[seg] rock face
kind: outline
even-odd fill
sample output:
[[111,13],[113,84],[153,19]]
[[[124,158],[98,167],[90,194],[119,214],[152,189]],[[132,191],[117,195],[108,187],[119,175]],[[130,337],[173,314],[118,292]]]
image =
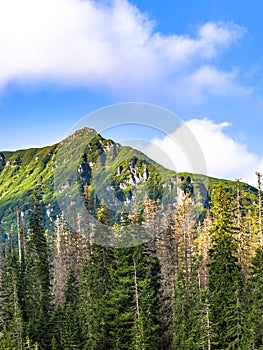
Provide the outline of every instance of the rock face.
[[5,156],[3,153],[0,153],[0,171],[3,169],[6,163]]

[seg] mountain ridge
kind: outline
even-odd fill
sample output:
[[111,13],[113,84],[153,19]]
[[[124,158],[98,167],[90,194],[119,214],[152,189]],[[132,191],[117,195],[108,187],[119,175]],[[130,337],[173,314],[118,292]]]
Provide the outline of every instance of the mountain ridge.
[[[210,189],[219,184],[223,185],[226,189],[234,191],[236,185],[234,181],[209,177],[205,175],[186,173],[182,172],[178,173],[165,168],[149,158],[141,152],[129,146],[123,146],[110,139],[105,139],[92,128],[81,128],[62,141],[50,146],[13,151],[0,151],[0,220],[2,233],[15,224],[16,211],[17,207],[25,215],[29,215],[32,190],[37,189],[41,194],[45,207],[45,215],[47,226],[52,222],[60,211],[54,191],[54,172],[56,168],[56,158],[64,142],[72,142],[70,147],[76,147],[87,138],[88,142],[79,158],[78,173],[81,186],[94,184],[94,169],[97,168],[100,180],[96,185],[96,190],[111,191],[111,196],[128,203],[131,199],[135,188],[147,189],[151,198],[170,202],[180,192],[187,192],[203,201],[204,206],[208,206]],[[257,192],[255,188],[240,181],[241,189],[247,192],[249,202],[255,200]],[[203,185],[207,181],[208,199],[203,198],[206,194]],[[68,148],[65,156],[70,156],[72,149]]]

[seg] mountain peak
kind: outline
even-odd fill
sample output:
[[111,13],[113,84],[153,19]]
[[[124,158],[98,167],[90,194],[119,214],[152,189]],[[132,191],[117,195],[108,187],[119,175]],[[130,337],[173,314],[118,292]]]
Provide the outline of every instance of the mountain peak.
[[87,127],[83,127],[83,128],[75,130],[69,137],[73,137],[73,138],[77,137],[81,137],[86,136],[92,134],[97,134],[97,131],[94,129]]

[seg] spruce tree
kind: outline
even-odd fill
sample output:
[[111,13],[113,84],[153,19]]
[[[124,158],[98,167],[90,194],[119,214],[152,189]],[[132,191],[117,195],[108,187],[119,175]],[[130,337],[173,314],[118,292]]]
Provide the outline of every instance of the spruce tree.
[[107,321],[107,310],[105,303],[106,294],[111,286],[111,280],[109,272],[114,260],[114,249],[107,246],[107,240],[109,236],[107,228],[110,224],[110,218],[108,210],[103,202],[98,210],[98,218],[99,222],[94,232],[95,242],[101,242],[102,245],[98,244],[93,244],[91,248],[91,257],[87,256],[85,259],[80,277],[79,292],[78,313],[82,332],[81,336],[82,340],[82,349],[97,350],[95,349],[108,350],[109,348],[109,329]]
[[146,243],[135,247],[117,248],[114,250],[115,260],[110,269],[110,276],[111,284],[105,295],[106,321],[109,332],[109,349],[124,349],[149,350],[155,348],[159,342],[159,301],[158,296],[159,282],[159,265],[157,259],[149,255],[148,244]]
[[263,349],[263,297],[262,293],[263,289],[263,247],[259,247],[256,252],[255,256],[252,260],[250,276],[248,283],[248,299],[247,309],[248,313],[247,322],[247,348],[256,349]]
[[19,264],[17,251],[13,248],[13,237],[11,233],[7,250],[1,269],[0,302],[0,349],[23,349],[23,339],[24,335],[23,328],[23,323],[21,306],[19,302],[18,290],[19,286]]
[[160,300],[159,296],[160,280],[160,267],[159,262],[156,256],[156,251],[152,248],[156,246],[152,242],[148,242],[134,247],[133,258],[134,293],[136,308],[136,317],[133,332],[134,336],[132,349],[137,349],[148,350],[160,347]]
[[92,247],[92,254],[90,259],[86,258],[84,262],[80,279],[78,305],[78,315],[81,328],[81,333],[82,345],[81,349],[86,350],[94,350],[98,349],[105,350],[109,350],[109,329],[107,319],[107,309],[105,303],[106,294],[111,286],[111,281],[109,273],[114,257],[112,248],[99,246],[94,244]]
[[109,349],[129,349],[132,341],[132,330],[135,319],[135,313],[132,308],[132,305],[135,309],[135,303],[133,303],[133,279],[132,248],[124,248],[120,249],[116,249],[114,253],[116,259],[109,269],[111,283],[110,287],[107,291],[105,297],[105,304],[107,318],[106,320],[109,331]]
[[243,313],[242,309],[243,297],[243,281],[240,268],[237,257],[237,245],[234,239],[235,229],[233,222],[233,209],[230,197],[226,191],[220,186],[214,193],[212,199],[212,206],[213,224],[210,231],[212,236],[212,246],[209,253],[210,257],[209,270],[209,297],[212,339],[212,349],[241,349],[243,330]]
[[25,311],[26,331],[29,338],[33,343],[35,342],[39,343],[40,349],[48,349],[51,340],[49,336],[50,332],[49,325],[50,318],[51,298],[50,265],[48,244],[44,235],[40,201],[36,192],[34,192],[33,201],[33,208],[30,220],[30,233],[27,244],[27,254],[25,274],[26,276],[25,281],[26,285],[25,296]]
[[68,275],[65,288],[65,301],[63,307],[63,328],[61,340],[63,350],[80,349],[80,338],[79,336],[81,333],[77,315],[78,293],[78,283],[76,278],[76,274],[73,268],[71,268]]
[[109,349],[124,349],[149,350],[155,348],[159,341],[159,316],[158,285],[158,261],[150,259],[147,249],[147,244],[134,247],[117,249],[116,248],[115,253],[116,260],[110,271],[111,279],[111,288],[106,292],[105,304],[107,311],[107,322],[109,330]]
[[207,303],[206,296],[207,298],[206,288],[200,284],[198,272],[198,263],[197,266],[193,266],[193,276],[190,285],[186,280],[185,275],[182,270],[179,273],[174,294],[174,319],[172,328],[173,332],[173,344],[176,349],[195,350],[207,348],[210,341],[207,326]]

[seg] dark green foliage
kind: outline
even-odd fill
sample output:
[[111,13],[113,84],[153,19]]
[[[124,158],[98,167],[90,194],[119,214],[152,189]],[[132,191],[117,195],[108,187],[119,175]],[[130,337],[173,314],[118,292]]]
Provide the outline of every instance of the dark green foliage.
[[179,185],[179,187],[183,190],[184,194],[187,194],[191,196],[192,195],[194,190],[193,187],[192,181],[190,176],[189,175],[185,176],[182,175],[181,177],[181,181]]
[[175,349],[196,350],[206,348],[208,342],[207,339],[207,332],[208,334],[206,317],[207,309],[207,301],[206,303],[207,293],[206,288],[200,286],[198,278],[199,279],[197,267],[195,267],[190,285],[186,281],[184,272],[180,270],[177,280],[174,296],[174,319],[172,327],[173,335],[173,342]]
[[77,312],[78,298],[78,284],[76,278],[75,272],[72,268],[69,272],[68,277],[66,284],[65,297],[65,302],[63,308],[63,318],[61,342],[63,350],[79,349],[80,343],[80,339],[79,335],[81,334]]
[[194,342],[192,328],[193,324],[192,305],[192,299],[190,302],[190,297],[189,292],[186,287],[186,282],[182,271],[178,276],[177,283],[175,291],[174,300],[174,311],[175,315],[173,325],[173,330],[174,334],[173,341],[175,349],[184,349],[188,350],[193,349]]
[[248,317],[246,321],[247,331],[247,348],[256,349],[263,349],[263,293],[262,295],[263,287],[263,248],[261,247],[257,249],[256,254],[252,261],[251,270],[251,275],[250,279],[248,283],[248,301],[247,305],[248,309]]
[[148,245],[146,244],[131,248],[115,249],[115,262],[110,271],[111,279],[111,288],[106,292],[107,321],[109,328],[109,349],[137,349],[144,350],[153,349],[158,346],[159,337],[159,318],[158,289],[159,267],[158,263],[154,257],[149,255]]
[[81,349],[100,349],[105,350],[109,349],[109,325],[107,322],[107,315],[108,311],[105,304],[106,294],[111,287],[111,282],[109,272],[114,258],[113,249],[97,245],[93,245],[92,250],[92,255],[91,259],[84,262],[83,269],[80,279],[79,294],[78,315],[81,328],[81,332],[80,336],[82,340]]
[[155,246],[154,242],[149,241],[149,242],[134,248],[133,259],[134,273],[137,277],[139,314],[138,313],[134,327],[134,338],[133,343],[134,349],[145,349],[149,350],[155,348],[153,347],[159,348],[161,344],[159,343],[160,335],[160,321],[159,317],[160,313],[159,294],[159,290],[160,268],[159,263],[156,257]]
[[209,276],[209,295],[210,313],[212,329],[212,339],[213,349],[240,349],[242,344],[243,324],[243,294],[244,286],[240,267],[236,256],[237,252],[237,246],[234,240],[235,227],[234,227],[232,214],[233,208],[230,198],[223,188],[219,187],[215,192],[212,199],[212,212],[214,220],[213,225],[211,230],[213,243],[210,253]]
[[35,191],[33,199],[33,211],[30,220],[30,234],[27,245],[27,252],[25,276],[25,284],[26,288],[25,293],[25,310],[26,332],[30,339],[39,343],[41,349],[45,349],[49,346],[51,339],[50,340],[48,330],[50,318],[51,296],[50,271],[49,253],[48,246],[43,230],[41,211],[41,208],[37,193]]
[[18,291],[19,286],[18,281],[18,275],[19,265],[17,253],[13,248],[12,243],[13,238],[11,235],[9,247],[8,246],[7,250],[4,262],[1,273],[1,280],[0,297],[1,301],[0,308],[0,349],[22,349],[23,335],[23,327],[22,312],[21,308],[19,304]]
[[63,350],[62,339],[63,339],[64,327],[64,310],[63,305],[59,304],[58,303],[55,307],[50,319],[50,331],[51,345],[51,349],[54,350]]

